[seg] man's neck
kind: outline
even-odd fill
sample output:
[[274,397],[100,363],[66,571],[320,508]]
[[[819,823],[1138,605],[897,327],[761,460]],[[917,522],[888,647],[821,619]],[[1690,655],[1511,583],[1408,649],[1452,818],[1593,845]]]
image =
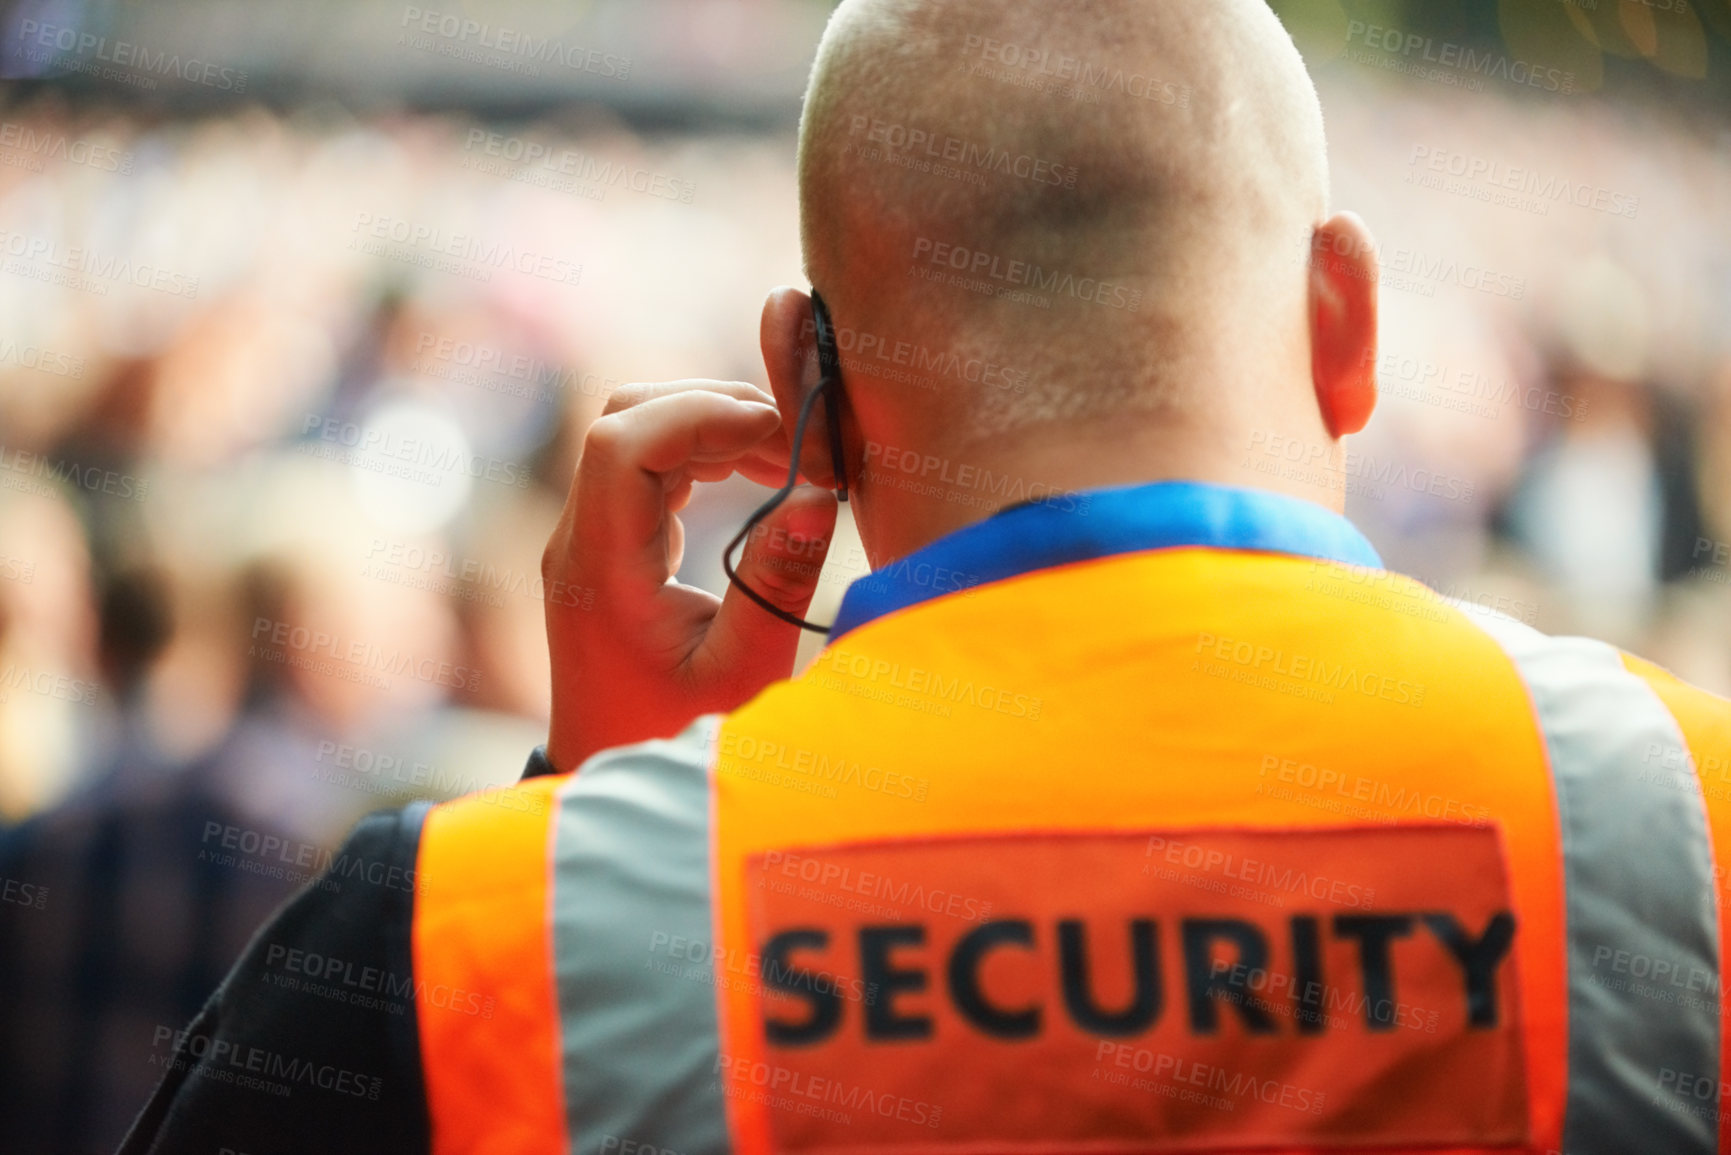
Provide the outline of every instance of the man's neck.
[[1345,508],[1340,444],[1323,437],[1285,434],[1269,429],[1212,430],[1126,425],[1094,427],[1055,438],[1050,432],[949,451],[943,446],[903,450],[882,446],[870,447],[860,487],[861,525],[875,567],[902,557],[1017,503],[1059,493],[1178,480],[1267,490],[1305,499],[1339,513]]

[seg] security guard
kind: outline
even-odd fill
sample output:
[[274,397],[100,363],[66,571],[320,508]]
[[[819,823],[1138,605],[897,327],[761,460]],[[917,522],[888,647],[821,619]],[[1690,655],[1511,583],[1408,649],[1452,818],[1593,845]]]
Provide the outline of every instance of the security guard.
[[[831,308],[780,289],[763,312],[771,396],[744,384],[687,382],[623,391],[592,429],[548,563],[549,579],[596,595],[548,602],[556,700],[549,743],[518,788],[371,818],[267,929],[189,1029],[161,1031],[165,1079],[124,1150],[635,1155],[850,1151],[1721,1152],[1724,852],[1731,849],[1731,708],[1612,648],[1468,611],[1383,568],[1344,518],[1340,439],[1364,426],[1374,403],[1376,257],[1357,218],[1329,214],[1320,109],[1293,45],[1260,0],[1037,4],[973,0],[847,0],[824,37],[802,124],[800,170],[806,259]],[[813,481],[755,520],[727,599],[678,586],[679,510],[696,481],[788,470]],[[853,584],[816,662],[785,680],[836,508],[828,489],[846,490],[876,572]]]

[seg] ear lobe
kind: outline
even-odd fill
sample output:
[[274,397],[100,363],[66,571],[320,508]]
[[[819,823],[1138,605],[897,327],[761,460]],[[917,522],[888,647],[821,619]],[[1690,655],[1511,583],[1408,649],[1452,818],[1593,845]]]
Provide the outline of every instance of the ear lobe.
[[[784,286],[772,290],[766,301],[761,319],[760,342],[771,389],[782,417],[782,429],[789,451],[803,400],[821,383],[821,371],[817,360],[814,324],[810,297],[804,292]],[[827,398],[816,406],[801,457],[801,475],[812,484],[833,488],[834,482],[827,432]]]
[[1363,430],[1373,413],[1377,398],[1376,371],[1379,267],[1373,238],[1362,220],[1352,213],[1340,213],[1318,227],[1313,238],[1309,272],[1310,326],[1313,383],[1321,415],[1330,436],[1337,439]]

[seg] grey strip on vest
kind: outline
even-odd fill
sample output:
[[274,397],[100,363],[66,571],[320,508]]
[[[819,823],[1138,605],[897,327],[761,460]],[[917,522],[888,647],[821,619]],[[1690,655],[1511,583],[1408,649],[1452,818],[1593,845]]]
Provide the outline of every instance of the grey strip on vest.
[[726,1151],[729,1142],[716,1067],[719,1050],[711,920],[709,763],[716,722],[705,718],[674,740],[612,750],[590,760],[560,792],[552,905],[566,1111],[572,1151],[580,1155],[619,1155],[636,1144],[691,1155]]
[[1703,802],[1692,775],[1661,772],[1676,761],[1654,755],[1684,745],[1680,728],[1650,687],[1624,667],[1615,648],[1586,639],[1551,638],[1507,619],[1471,614],[1514,660],[1528,688],[1547,746],[1561,827],[1568,941],[1569,1081],[1562,1149],[1570,1155],[1626,1155],[1639,1152],[1712,1155],[1717,1151],[1717,1094],[1698,1098],[1699,1087],[1718,1088],[1720,1067],[1718,915],[1714,899],[1713,857]]

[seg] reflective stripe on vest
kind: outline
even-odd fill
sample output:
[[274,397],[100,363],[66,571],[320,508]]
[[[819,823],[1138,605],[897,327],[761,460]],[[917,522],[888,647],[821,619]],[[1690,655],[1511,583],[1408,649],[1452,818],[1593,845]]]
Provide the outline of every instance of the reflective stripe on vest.
[[[1563,1148],[1570,1155],[1617,1155],[1637,1151],[1711,1155],[1719,1150],[1720,990],[1719,912],[1713,894],[1714,856],[1700,793],[1685,779],[1682,789],[1665,788],[1650,775],[1651,751],[1683,747],[1679,725],[1648,686],[1625,668],[1617,650],[1602,643],[1576,638],[1550,638],[1511,620],[1493,617],[1480,620],[1522,671],[1546,743],[1556,791],[1565,869],[1569,971],[1569,1085]],[[1689,1092],[1704,1079],[1713,1092],[1704,1102]]]
[[699,721],[677,740],[611,750],[587,762],[578,776],[536,778],[514,789],[461,799],[435,808],[425,826],[419,862],[424,885],[416,910],[415,963],[418,986],[452,992],[460,1005],[449,1013],[421,1011],[421,1040],[435,1155],[651,1155],[662,1150],[687,1155],[726,1150],[726,1125],[717,1077],[716,983],[728,980],[711,947],[708,762],[715,722]]
[[[1698,789],[1705,804],[1715,851],[1715,906],[1719,912],[1721,984],[1725,974],[1731,974],[1731,942],[1724,933],[1731,901],[1725,864],[1731,857],[1731,702],[1685,683],[1651,663],[1624,654],[1624,665],[1648,684],[1680,726],[1687,744],[1681,749],[1662,745],[1644,752],[1644,777],[1650,782],[1675,789]],[[1722,1044],[1731,1034],[1731,999],[1724,998],[1721,985],[1720,1010],[1721,1049],[1719,1087],[1703,1091],[1698,1078],[1686,1089],[1690,1099],[1709,1099],[1716,1107],[1722,1105],[1725,1087],[1731,1086],[1731,1049]],[[1720,1126],[1720,1155],[1731,1155],[1731,1127]]]
[[563,1054],[564,1093],[572,1151],[578,1155],[696,1155],[726,1150],[726,1128],[717,1076],[716,983],[729,969],[716,964],[710,904],[710,804],[707,766],[715,722],[701,720],[677,739],[610,751],[590,760],[561,790],[556,842],[553,910]]

